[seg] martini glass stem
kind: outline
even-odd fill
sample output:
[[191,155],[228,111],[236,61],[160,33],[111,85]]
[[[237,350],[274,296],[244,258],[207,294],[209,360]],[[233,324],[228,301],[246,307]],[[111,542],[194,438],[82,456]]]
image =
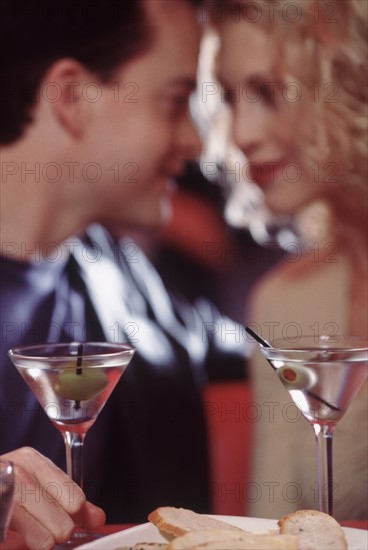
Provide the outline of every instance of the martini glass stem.
[[[66,465],[67,473],[72,479],[83,491],[83,445],[85,434],[75,433],[76,432],[65,431],[63,434],[66,450]],[[89,542],[88,534],[82,527],[76,527],[71,539],[64,546],[60,546],[61,550],[63,548],[73,549],[75,545],[81,544],[81,539],[85,542]],[[92,534],[90,540],[94,540],[96,536]]]
[[83,489],[83,443],[85,434],[81,434],[73,432],[67,431],[63,433],[66,449],[66,459],[67,473],[73,480],[76,483]]
[[334,490],[333,479],[333,426],[326,425],[314,424],[313,426],[316,437],[317,449],[318,482],[318,495],[320,511],[333,516],[333,494]]

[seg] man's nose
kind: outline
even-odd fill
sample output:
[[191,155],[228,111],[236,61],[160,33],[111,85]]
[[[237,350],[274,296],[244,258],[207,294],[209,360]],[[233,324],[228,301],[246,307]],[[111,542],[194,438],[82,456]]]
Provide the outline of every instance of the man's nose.
[[191,116],[188,116],[182,125],[180,136],[180,146],[183,152],[186,161],[194,160],[198,158],[202,150],[202,141],[199,134],[197,127]]

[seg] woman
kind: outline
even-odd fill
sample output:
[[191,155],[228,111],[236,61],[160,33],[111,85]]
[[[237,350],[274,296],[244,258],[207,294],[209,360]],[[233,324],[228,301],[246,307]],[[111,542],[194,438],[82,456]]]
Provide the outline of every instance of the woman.
[[[368,329],[367,302],[367,113],[366,104],[367,48],[367,11],[365,2],[359,0],[250,2],[218,1],[212,11],[221,45],[217,60],[217,72],[233,115],[233,138],[248,160],[245,169],[263,192],[266,206],[275,214],[290,217],[301,236],[301,240],[285,243],[285,259],[256,284],[248,312],[248,322],[268,340],[280,336],[297,337],[300,333],[321,334],[353,333],[366,336]],[[256,399],[261,411],[255,424],[255,443],[252,491],[245,496],[251,516],[275,517],[295,509],[317,507],[317,494],[313,432],[304,419],[291,410],[287,393],[259,353],[254,357],[253,372]],[[335,448],[335,514],[338,519],[367,518],[367,387],[361,391],[336,429]]]

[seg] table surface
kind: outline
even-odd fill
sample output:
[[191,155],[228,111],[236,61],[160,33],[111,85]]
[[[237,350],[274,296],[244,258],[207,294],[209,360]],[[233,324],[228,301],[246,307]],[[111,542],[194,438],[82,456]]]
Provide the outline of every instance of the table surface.
[[[103,527],[98,530],[102,534],[110,534],[118,532],[135,526],[137,524],[110,524]],[[342,526],[353,528],[365,529],[368,530],[368,520],[353,520],[349,521],[344,521],[340,522]]]

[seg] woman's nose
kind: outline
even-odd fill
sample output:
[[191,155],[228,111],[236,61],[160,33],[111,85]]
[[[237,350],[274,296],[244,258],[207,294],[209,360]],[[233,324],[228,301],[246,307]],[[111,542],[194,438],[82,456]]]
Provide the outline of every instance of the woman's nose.
[[256,123],[256,118],[249,108],[247,106],[239,104],[234,106],[232,110],[231,127],[232,131],[231,134],[235,145],[246,155],[252,143],[256,140],[259,133],[259,128]]
[[268,109],[266,109],[260,100],[253,102],[247,101],[246,99],[242,99],[232,106],[232,138],[237,147],[249,158],[257,151],[264,148],[270,143],[271,137],[278,130],[277,126],[280,124],[280,120]]

